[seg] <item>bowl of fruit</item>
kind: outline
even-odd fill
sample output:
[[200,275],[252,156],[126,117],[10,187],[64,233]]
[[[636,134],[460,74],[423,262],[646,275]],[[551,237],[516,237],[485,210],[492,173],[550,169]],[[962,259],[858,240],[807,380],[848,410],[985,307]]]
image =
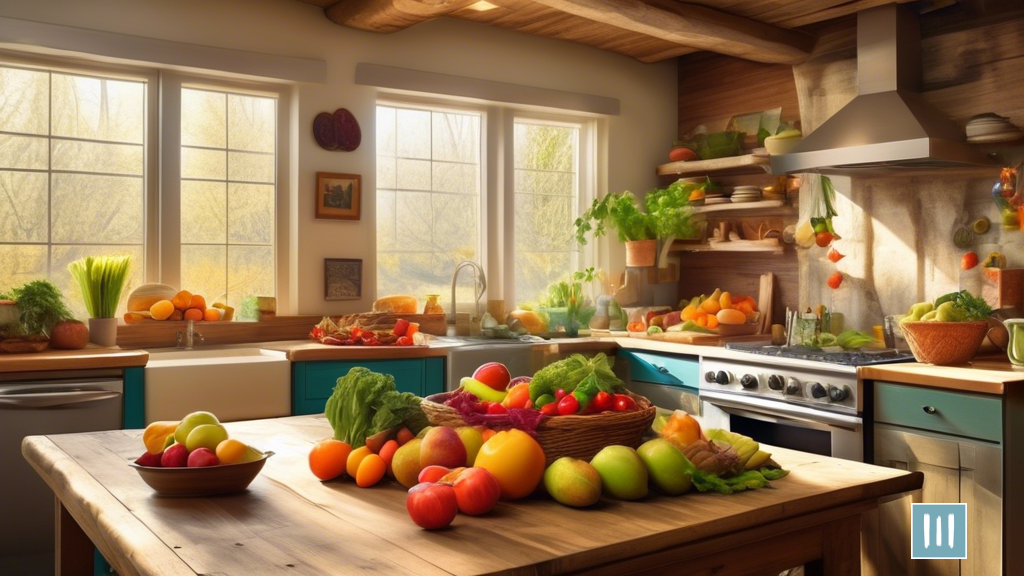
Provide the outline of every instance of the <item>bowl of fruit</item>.
[[238,440],[229,438],[225,428],[212,413],[199,411],[189,414],[180,421],[160,421],[149,424],[142,437],[147,451],[131,464],[145,483],[161,496],[192,497],[231,494],[245,491],[261,470],[273,451],[262,452]]
[[973,359],[990,329],[987,319],[992,310],[985,301],[964,290],[940,296],[935,302],[922,302],[913,305],[907,314],[900,320],[899,327],[917,362],[937,365],[953,365],[966,363]]

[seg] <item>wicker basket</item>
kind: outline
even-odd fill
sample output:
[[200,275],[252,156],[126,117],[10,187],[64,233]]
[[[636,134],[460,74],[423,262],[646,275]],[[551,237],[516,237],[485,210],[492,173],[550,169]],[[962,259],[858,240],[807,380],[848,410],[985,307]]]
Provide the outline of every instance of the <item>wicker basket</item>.
[[[639,407],[637,411],[621,412],[605,412],[598,414],[545,417],[535,430],[535,436],[544,449],[548,465],[560,457],[568,456],[588,461],[605,446],[614,445],[638,446],[644,433],[649,430],[656,414],[656,408],[643,396],[629,393]],[[422,400],[421,407],[432,425],[454,427],[467,425],[458,411],[443,403],[453,392],[432,395]],[[484,415],[485,421],[483,425],[496,430],[508,429],[512,427],[510,419],[505,415]]]
[[915,357],[919,362],[940,365],[948,365],[965,364],[974,358],[988,331],[988,323],[983,321],[969,322],[910,321],[901,324],[902,333]]

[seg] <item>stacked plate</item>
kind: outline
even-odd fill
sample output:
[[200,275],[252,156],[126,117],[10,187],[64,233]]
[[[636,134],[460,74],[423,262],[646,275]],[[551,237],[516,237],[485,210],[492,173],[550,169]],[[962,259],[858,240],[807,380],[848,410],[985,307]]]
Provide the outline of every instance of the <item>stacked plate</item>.
[[730,202],[729,197],[724,192],[722,188],[715,188],[714,191],[707,193],[705,200],[705,205],[710,205],[721,204]]
[[760,201],[762,192],[760,187],[751,185],[745,185],[743,186],[736,186],[733,190],[731,197],[731,202],[736,203]]
[[1024,137],[1024,131],[1010,122],[1008,118],[992,113],[987,113],[972,117],[968,122],[966,128],[967,141],[971,143],[996,143],[1016,141]]

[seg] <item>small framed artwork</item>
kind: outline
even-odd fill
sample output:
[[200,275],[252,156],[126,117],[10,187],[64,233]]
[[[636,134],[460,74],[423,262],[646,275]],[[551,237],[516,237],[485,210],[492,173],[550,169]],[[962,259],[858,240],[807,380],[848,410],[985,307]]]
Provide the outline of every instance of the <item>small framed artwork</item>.
[[361,176],[356,174],[350,174],[317,172],[316,212],[315,218],[323,219],[359,220],[361,212]]
[[362,259],[343,259],[325,258],[324,263],[325,293],[324,298],[329,301],[346,300],[357,300],[361,298],[362,269]]

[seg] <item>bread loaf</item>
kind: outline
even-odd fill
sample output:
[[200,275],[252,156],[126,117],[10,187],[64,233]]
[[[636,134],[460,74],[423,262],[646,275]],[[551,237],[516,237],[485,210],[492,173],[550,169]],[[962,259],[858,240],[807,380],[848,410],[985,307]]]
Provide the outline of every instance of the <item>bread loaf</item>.
[[373,305],[372,311],[393,314],[417,314],[417,299],[409,295],[395,295],[381,298],[375,301]]

